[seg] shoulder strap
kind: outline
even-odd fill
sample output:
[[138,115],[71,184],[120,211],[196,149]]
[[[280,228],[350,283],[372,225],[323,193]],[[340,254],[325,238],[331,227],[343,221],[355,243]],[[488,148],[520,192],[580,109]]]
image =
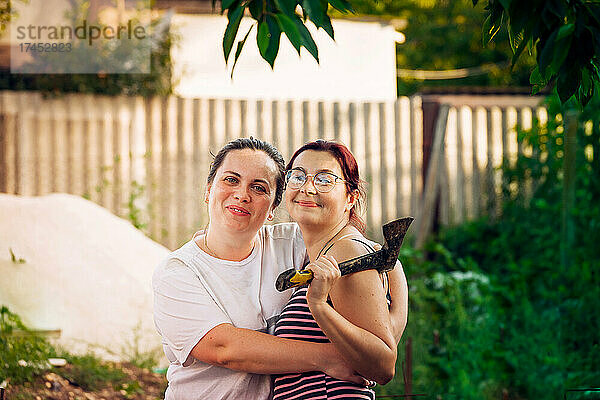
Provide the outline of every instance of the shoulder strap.
[[350,233],[340,237],[336,240],[328,245],[326,249],[323,250],[321,254],[323,255],[327,253],[332,247],[335,243],[341,240],[355,235],[355,233]]
[[351,238],[351,240],[358,242],[362,244],[366,247],[369,252],[374,252],[376,251],[372,245],[363,237],[358,235],[355,233],[351,233],[342,236],[332,243],[324,250],[322,254],[326,254],[336,242],[346,238]]

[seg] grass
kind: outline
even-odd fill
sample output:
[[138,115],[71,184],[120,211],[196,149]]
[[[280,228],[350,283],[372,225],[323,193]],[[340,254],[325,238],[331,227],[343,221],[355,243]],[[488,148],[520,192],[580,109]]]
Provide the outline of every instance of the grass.
[[[54,347],[46,338],[27,328],[22,322],[18,315],[14,314],[6,306],[0,306],[0,382],[5,381],[14,388],[23,388],[10,396],[11,400],[30,398],[35,387],[43,376],[50,372],[57,374],[68,381],[71,386],[80,388],[85,391],[92,392],[109,388],[118,393],[120,398],[133,399],[139,398],[144,394],[143,385],[137,378],[142,371],[148,371],[157,365],[158,358],[155,353],[143,353],[131,348],[124,355],[130,359],[127,363],[119,364],[103,361],[93,353],[82,355],[74,355],[62,349]],[[59,368],[52,368],[46,360],[53,357],[59,357],[67,360],[67,366]],[[133,341],[132,346],[138,344],[137,339]]]
[[108,383],[114,387],[120,385],[127,384],[127,376],[122,370],[111,363],[107,363],[103,362],[93,354],[89,354],[81,356],[67,355],[63,358],[73,367],[67,370],[60,370],[59,374],[65,379],[87,391],[92,391],[99,390]]

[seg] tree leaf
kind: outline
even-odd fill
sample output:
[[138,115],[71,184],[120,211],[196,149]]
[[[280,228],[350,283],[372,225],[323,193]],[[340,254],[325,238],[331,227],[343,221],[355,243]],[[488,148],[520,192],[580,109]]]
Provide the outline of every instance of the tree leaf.
[[509,43],[514,54],[524,40],[523,33],[522,31],[514,31],[513,28],[512,24],[509,24],[508,30],[509,38]]
[[587,27],[593,39],[592,42],[593,47],[594,45],[594,50],[595,54],[600,54],[600,29],[598,29],[591,27]]
[[324,13],[321,4],[320,0],[302,0],[302,7],[305,11],[311,21],[318,27],[323,27],[324,18],[323,20]]
[[524,39],[520,41],[519,45],[513,55],[511,62],[513,67],[525,48],[526,48],[529,41],[525,38],[530,38],[531,36],[530,27],[526,27],[525,31],[522,32],[522,37]]
[[506,11],[509,19],[511,28],[515,34],[524,31],[529,24],[533,24],[538,20],[534,19],[530,19],[530,12],[523,12],[521,2],[512,3],[510,9]]
[[584,68],[582,72],[582,77],[580,86],[577,94],[577,98],[584,108],[593,97],[595,92],[595,84],[591,75],[588,69]]
[[536,66],[530,75],[529,82],[533,85],[532,90],[532,95],[535,95],[547,85],[547,83],[543,78],[539,71],[538,67]]
[[300,56],[300,49],[303,45],[319,63],[318,54],[318,49],[309,31],[298,16],[291,18],[284,14],[276,14],[277,20],[281,29],[286,35]]
[[267,16],[266,19],[269,28],[269,32],[271,36],[269,46],[267,53],[267,60],[273,68],[276,57],[279,49],[280,41],[281,34],[282,32],[275,18],[271,16]]
[[600,4],[596,3],[597,4],[585,3],[584,2],[583,6],[587,9],[588,13],[594,20],[596,22],[597,26],[600,26]]
[[292,18],[296,16],[295,10],[298,3],[298,1],[296,0],[275,0],[275,2],[280,11],[281,11],[286,15]]
[[567,12],[567,8],[564,2],[560,0],[546,0],[545,5],[544,3],[545,9],[547,9],[553,14],[561,19],[561,20],[566,16]]
[[558,72],[561,68],[570,51],[573,38],[572,32],[573,34],[574,29],[567,29],[568,33],[563,33],[561,36],[561,30],[568,26],[562,26],[559,30],[556,36],[554,50],[550,67],[551,72]]
[[516,50],[511,60],[511,64],[514,66],[520,55],[521,55],[527,44],[528,43],[524,40],[522,40],[519,46]]
[[542,76],[539,71],[539,68],[536,66],[532,72],[531,72],[529,80],[530,84],[545,85],[547,82]]
[[348,1],[344,0],[328,0],[332,7],[343,13],[347,13],[350,12],[354,13],[355,12],[351,5]]
[[[538,62],[539,70],[541,75],[547,78],[549,78],[547,71],[547,69],[550,65],[552,61],[552,58],[555,52],[555,47],[558,30],[555,30],[548,38],[544,44],[542,51],[539,53]],[[549,71],[550,75],[553,71]]]
[[265,20],[260,21],[257,36],[257,43],[261,56],[268,62],[272,69],[274,68],[274,62],[278,53],[281,31],[276,21],[270,16],[266,16]]
[[281,29],[286,35],[299,54],[300,54],[300,48],[302,45],[302,38],[295,22],[291,18],[284,14],[278,12],[275,16],[279,25]]
[[504,9],[508,11],[510,7],[512,0],[499,0],[500,4],[504,7]]
[[243,40],[239,41],[237,47],[234,60],[234,63],[232,67],[231,75],[231,79],[233,79],[233,75],[235,68],[236,65],[242,50],[248,37],[254,26],[254,24],[253,24],[245,35]]
[[322,27],[328,34],[333,40],[335,40],[334,35],[334,29],[333,29],[331,21],[328,15],[325,14],[324,17],[324,21]]
[[227,16],[229,21],[224,34],[223,41],[223,48],[226,64],[230,53],[238,31],[240,22],[243,15],[244,7],[238,4],[235,8],[229,10]]
[[228,9],[238,0],[222,0],[221,6],[223,11],[226,9]]
[[531,35],[528,40],[527,43],[528,55],[532,56],[533,55],[533,51],[535,48],[534,43],[534,39],[532,35]]
[[592,77],[593,80],[598,81],[600,82],[600,67],[593,63],[590,63],[590,66]]
[[248,8],[252,17],[257,21],[261,20],[263,12],[264,2],[266,0],[253,0],[249,3],[248,4]]
[[582,71],[581,83],[580,90],[581,90],[586,93],[590,93],[593,94],[593,90],[594,86],[591,74],[587,68],[584,68]]
[[299,18],[296,17],[294,20],[298,28],[298,30],[302,39],[302,43],[304,46],[316,60],[319,64],[318,50],[317,46],[312,37],[312,36],[306,27]]
[[260,21],[258,25],[257,38],[257,44],[261,55],[264,59],[268,48],[270,41],[271,34],[270,34],[267,22],[265,21]]
[[559,28],[557,33],[556,38],[557,41],[561,40],[570,35],[574,32],[576,26],[572,23],[561,26],[560,28]]
[[574,68],[569,68],[568,70],[563,67],[558,75],[557,84],[557,91],[560,99],[563,104],[568,100],[574,95],[578,88],[580,83],[581,77],[581,70],[576,67]]
[[501,28],[501,22],[497,23],[492,20],[492,15],[490,14],[485,20],[483,24],[483,46],[485,46],[491,41]]

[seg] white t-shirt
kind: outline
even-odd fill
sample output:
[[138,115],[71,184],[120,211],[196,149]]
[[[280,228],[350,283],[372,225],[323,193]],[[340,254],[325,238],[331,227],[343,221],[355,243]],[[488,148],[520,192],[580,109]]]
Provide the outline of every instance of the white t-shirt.
[[304,264],[306,253],[300,230],[294,222],[261,227],[255,247],[249,257],[239,262],[217,259],[206,253],[192,240],[173,252],[156,269],[153,276],[155,326],[162,338],[163,349],[170,362],[167,374],[169,384],[164,398],[170,400],[217,399],[268,399],[270,391],[270,377],[226,369],[201,362],[190,355],[191,350],[206,333],[219,324],[229,323],[237,327],[267,332],[275,322],[282,309],[289,299],[292,291],[278,292],[275,288],[275,280],[280,273],[291,268],[299,268]]

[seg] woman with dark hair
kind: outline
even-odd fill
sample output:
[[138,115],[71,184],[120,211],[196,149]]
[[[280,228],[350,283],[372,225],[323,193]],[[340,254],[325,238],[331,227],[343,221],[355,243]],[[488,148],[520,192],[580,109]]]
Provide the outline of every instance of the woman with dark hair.
[[[286,182],[286,207],[291,217],[300,227],[311,263],[306,268],[313,272],[314,277],[309,286],[297,289],[283,310],[275,328],[275,334],[280,337],[318,343],[332,343],[356,372],[385,385],[394,376],[397,351],[393,325],[388,313],[387,295],[387,275],[381,275],[375,270],[368,270],[341,277],[337,263],[374,251],[375,244],[363,237],[364,224],[356,211],[362,195],[357,163],[350,151],[342,144],[329,141],[318,140],[306,144],[296,151],[287,165]],[[331,377],[321,370],[281,375],[275,379],[274,399],[301,399],[349,398],[374,399],[374,391],[364,385]],[[402,329],[406,323],[405,313],[401,322]],[[407,300],[407,290],[403,290],[402,297]]]
[[[216,155],[209,172],[205,194],[210,221],[206,229],[195,234],[191,241],[172,253],[156,269],[153,278],[155,323],[162,340],[165,353],[170,362],[167,377],[169,384],[165,395],[167,399],[266,399],[270,397],[271,385],[269,374],[316,371],[360,384],[367,382],[352,369],[333,343],[313,343],[276,337],[269,335],[280,312],[290,297],[290,292],[277,292],[273,284],[279,274],[290,267],[301,268],[306,264],[306,250],[299,227],[293,223],[270,225],[263,224],[272,218],[275,207],[280,203],[284,189],[284,162],[279,152],[268,143],[252,138],[241,138],[229,142]],[[397,291],[392,294],[392,300],[399,299],[389,312],[400,329],[397,333],[398,340],[403,330],[402,321],[405,316],[402,275],[395,279]]]

